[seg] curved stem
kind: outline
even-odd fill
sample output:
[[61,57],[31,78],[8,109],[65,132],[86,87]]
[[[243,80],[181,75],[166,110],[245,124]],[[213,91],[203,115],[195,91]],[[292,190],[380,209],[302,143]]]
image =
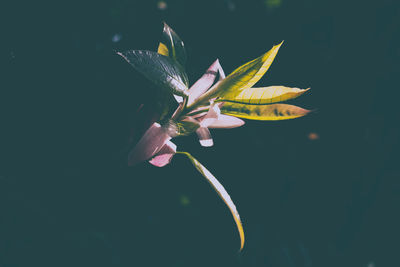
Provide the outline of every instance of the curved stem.
[[[189,96],[186,93],[183,97],[183,101],[179,106],[171,118],[173,120],[177,120],[175,119],[179,118],[182,113],[182,112],[186,111],[187,104]],[[187,112],[183,113],[186,114],[187,114]]]

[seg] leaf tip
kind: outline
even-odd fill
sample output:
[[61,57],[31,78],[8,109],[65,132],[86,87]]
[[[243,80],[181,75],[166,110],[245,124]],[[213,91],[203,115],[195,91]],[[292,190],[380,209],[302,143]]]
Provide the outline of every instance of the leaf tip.
[[310,90],[311,90],[311,87],[309,87],[305,89],[300,89],[299,92],[300,92],[299,96],[304,94]]
[[124,52],[115,51],[117,55],[121,56],[124,60],[128,61],[128,60],[125,54],[124,53]]
[[304,117],[308,115],[317,111],[317,109],[310,110],[306,109],[303,109],[302,107],[302,114],[298,117]]
[[244,247],[245,241],[245,237],[244,232],[242,227],[239,231],[240,239],[240,247],[239,252],[242,252]]
[[284,41],[283,39],[279,44],[278,44],[273,47],[277,50],[279,50],[282,45],[283,45]]

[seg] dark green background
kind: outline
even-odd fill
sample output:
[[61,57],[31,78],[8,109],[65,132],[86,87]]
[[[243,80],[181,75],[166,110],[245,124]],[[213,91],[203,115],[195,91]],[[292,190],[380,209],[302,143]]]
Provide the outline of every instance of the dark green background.
[[[156,1],[74,1],[2,1],[1,9],[0,150],[0,267],[37,266],[273,266],[295,267],[304,266],[399,266],[399,226],[400,182],[398,82],[400,47],[400,6],[396,0],[368,1],[330,1],[312,0],[248,1],[231,0],[197,1],[169,0],[165,10],[159,10]],[[213,131],[215,147],[201,148],[195,136],[177,139],[178,149],[190,152],[212,171],[230,193],[242,217],[247,239],[244,251],[238,255],[239,239],[232,218],[224,204],[185,158],[176,156],[171,165],[160,169],[146,163],[130,169],[126,165],[126,145],[130,127],[135,127],[135,111],[142,102],[151,107],[155,89],[112,50],[143,49],[156,50],[162,27],[164,20],[184,39],[188,54],[188,74],[192,84],[215,59],[219,58],[226,73],[263,53],[282,40],[286,40],[271,68],[259,84],[311,87],[312,91],[294,102],[300,106],[319,110],[308,117],[282,122],[247,122],[243,128]],[[321,138],[313,141],[307,138],[312,131]],[[120,41],[112,42],[114,34],[122,36]]]

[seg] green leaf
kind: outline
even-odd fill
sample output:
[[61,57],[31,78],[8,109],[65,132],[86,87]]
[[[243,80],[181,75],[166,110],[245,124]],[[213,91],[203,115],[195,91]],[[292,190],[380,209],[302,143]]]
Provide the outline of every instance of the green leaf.
[[174,98],[173,94],[170,94],[170,92],[163,90],[159,90],[157,94],[153,97],[155,97],[155,104],[153,108],[157,111],[160,115],[157,121],[161,123],[162,124],[168,120],[172,115],[176,109],[177,107],[177,103],[175,99]]
[[243,227],[241,222],[240,217],[235,205],[227,192],[220,182],[206,169],[203,165],[187,152],[179,152],[178,150],[177,154],[181,154],[186,155],[195,167],[206,179],[229,208],[232,214],[238,230],[240,237],[241,242],[240,246],[240,250],[242,250],[244,245],[245,239]]
[[311,111],[296,106],[285,104],[260,105],[256,105],[225,102],[221,109],[221,113],[241,118],[255,120],[283,120],[292,119],[304,116],[311,112]]
[[177,95],[183,96],[187,95],[188,85],[188,79],[186,74],[180,65],[176,64],[173,60],[168,57],[159,54],[155,52],[142,50],[131,50],[123,52],[116,53],[121,56],[137,70],[155,84]]
[[296,98],[308,91],[309,89],[305,89],[293,88],[282,86],[268,86],[270,87],[252,88],[248,88],[243,90],[237,94],[231,94],[217,101],[223,102],[227,101],[231,102],[247,104],[260,105],[276,103]]
[[234,96],[240,93],[243,89],[250,88],[258,81],[261,79],[261,78],[269,68],[273,61],[279,49],[283,42],[282,42],[274,47],[263,55],[239,67],[223,80],[217,84],[201,97],[200,102],[206,101],[210,99],[218,96],[222,98],[234,98]]
[[198,123],[195,119],[189,120],[190,117],[187,118],[189,119],[184,119],[176,123],[178,130],[179,135],[181,136],[185,136],[189,135],[197,130],[200,126],[199,121]]
[[183,42],[177,34],[164,22],[164,26],[163,31],[162,40],[159,45],[158,50],[157,52],[160,54],[171,58],[178,62],[182,67],[185,67],[187,56],[186,58],[186,53]]

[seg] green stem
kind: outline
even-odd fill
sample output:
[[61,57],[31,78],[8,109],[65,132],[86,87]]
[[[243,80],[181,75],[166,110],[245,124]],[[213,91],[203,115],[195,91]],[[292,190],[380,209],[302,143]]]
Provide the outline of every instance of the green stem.
[[176,151],[176,154],[181,154],[186,156],[189,157],[191,156],[190,153],[182,151]]
[[173,115],[171,119],[175,120],[180,117],[182,113],[186,114],[188,113],[183,111],[187,111],[186,110],[188,99],[189,96],[186,94],[181,97],[183,97],[183,101],[179,106],[177,110]]

